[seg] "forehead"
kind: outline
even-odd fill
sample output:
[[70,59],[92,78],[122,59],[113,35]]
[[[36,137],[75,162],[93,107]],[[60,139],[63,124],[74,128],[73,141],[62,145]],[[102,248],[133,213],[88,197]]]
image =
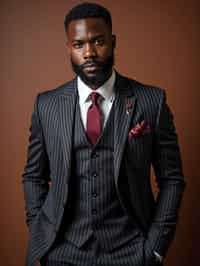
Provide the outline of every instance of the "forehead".
[[110,28],[102,18],[86,18],[84,19],[72,20],[68,26],[67,35],[69,39],[78,39],[95,36],[96,35],[104,35],[111,34],[111,32]]

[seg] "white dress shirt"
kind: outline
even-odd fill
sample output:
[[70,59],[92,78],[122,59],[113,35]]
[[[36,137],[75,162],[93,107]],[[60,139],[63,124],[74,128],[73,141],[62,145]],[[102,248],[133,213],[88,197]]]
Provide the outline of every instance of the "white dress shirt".
[[[103,115],[103,129],[105,126],[106,122],[107,122],[110,111],[115,98],[114,83],[115,85],[116,74],[114,70],[113,71],[111,77],[100,87],[94,91],[98,93],[103,97],[103,99],[100,103],[100,108]],[[87,114],[88,108],[89,108],[92,102],[89,96],[94,90],[93,90],[89,87],[78,77],[78,81],[77,86],[78,86],[79,104],[81,113],[81,117],[83,122],[84,127],[86,130]]]

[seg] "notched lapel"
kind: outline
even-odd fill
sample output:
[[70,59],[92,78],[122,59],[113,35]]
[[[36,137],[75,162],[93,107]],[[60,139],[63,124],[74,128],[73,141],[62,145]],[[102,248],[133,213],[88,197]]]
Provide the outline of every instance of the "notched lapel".
[[74,117],[75,113],[75,108],[77,96],[77,90],[73,89],[72,91],[72,89],[65,93],[59,96],[59,114],[60,124],[62,143],[63,154],[65,170],[66,177],[67,183],[69,177],[71,165],[72,142],[73,134]]
[[114,154],[115,176],[115,182],[117,186],[117,184],[119,173],[121,163],[124,150],[127,139],[131,121],[134,113],[136,103],[136,99],[133,93],[133,89],[128,86],[128,84],[124,84],[122,78],[122,82],[118,82],[116,91],[115,108],[115,118],[114,139]]

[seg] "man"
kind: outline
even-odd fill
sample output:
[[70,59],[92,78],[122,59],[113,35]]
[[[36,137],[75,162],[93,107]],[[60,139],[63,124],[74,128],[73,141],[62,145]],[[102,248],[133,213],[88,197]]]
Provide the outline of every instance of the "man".
[[[145,85],[122,76],[113,69],[116,39],[112,32],[112,23],[110,13],[104,7],[90,3],[83,3],[73,8],[67,15],[65,21],[65,27],[67,39],[67,48],[74,72],[78,75],[75,79],[53,90],[39,94],[36,99],[32,120],[28,158],[23,175],[23,179],[27,217],[27,222],[30,232],[30,237],[26,265],[33,266],[39,260],[42,266],[78,265],[127,265],[142,266],[161,265],[174,236],[178,217],[178,213],[185,185],[183,177],[180,155],[175,128],[173,122],[173,117],[166,103],[165,92],[161,89]],[[154,168],[159,189],[158,197],[155,202],[150,183],[150,171],[151,163]]]

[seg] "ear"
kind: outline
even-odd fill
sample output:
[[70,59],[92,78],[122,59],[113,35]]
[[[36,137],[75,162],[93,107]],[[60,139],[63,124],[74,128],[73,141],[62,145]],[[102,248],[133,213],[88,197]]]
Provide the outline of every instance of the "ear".
[[116,35],[112,34],[112,41],[113,49],[116,48]]

